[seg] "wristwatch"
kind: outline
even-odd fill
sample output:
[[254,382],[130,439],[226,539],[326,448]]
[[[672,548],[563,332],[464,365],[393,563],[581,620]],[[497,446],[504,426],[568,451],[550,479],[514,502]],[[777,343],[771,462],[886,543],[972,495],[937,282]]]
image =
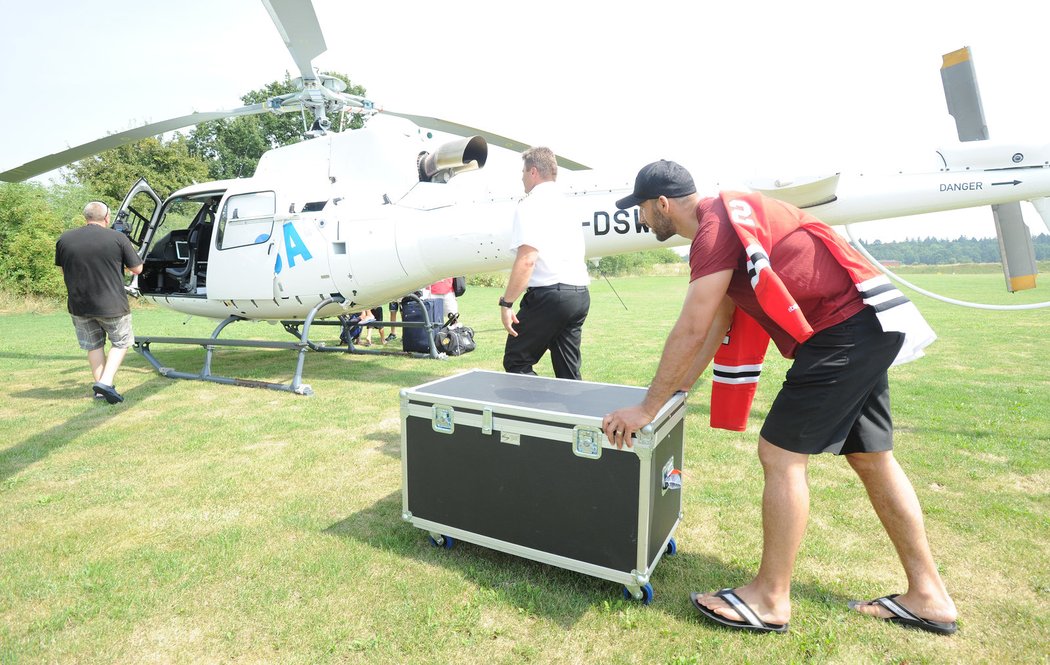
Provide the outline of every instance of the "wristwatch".
[[511,308],[515,305],[514,304],[513,302],[509,302],[504,299],[503,296],[500,296],[499,301],[499,306],[502,307],[507,308]]

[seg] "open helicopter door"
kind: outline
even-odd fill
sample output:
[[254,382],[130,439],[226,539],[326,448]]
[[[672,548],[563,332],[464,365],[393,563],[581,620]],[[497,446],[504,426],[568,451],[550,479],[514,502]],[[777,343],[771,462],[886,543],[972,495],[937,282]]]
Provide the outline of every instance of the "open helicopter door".
[[145,255],[157,221],[161,205],[161,200],[144,178],[140,178],[134,185],[125,197],[118,211],[113,224],[113,228],[126,234],[141,256]]
[[[141,176],[124,198],[112,224],[112,228],[126,234],[141,257],[145,257],[148,249],[148,243],[152,236],[161,210],[161,199]],[[132,293],[137,293],[139,276],[132,274],[128,287]]]

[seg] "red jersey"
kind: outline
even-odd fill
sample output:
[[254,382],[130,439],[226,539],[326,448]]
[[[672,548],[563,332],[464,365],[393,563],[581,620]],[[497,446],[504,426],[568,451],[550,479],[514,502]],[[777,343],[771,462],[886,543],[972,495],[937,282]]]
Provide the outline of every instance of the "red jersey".
[[431,295],[444,295],[453,291],[453,278],[449,277],[434,283],[430,286]]
[[[761,195],[723,192],[719,199],[703,199],[696,210],[700,228],[690,254],[693,279],[727,269],[733,270],[727,294],[737,305],[730,330],[714,359],[711,426],[743,431],[761,369],[769,334],[786,357],[794,357],[798,347],[816,332],[842,322],[869,305],[874,309],[883,330],[904,332],[904,341],[894,365],[923,356],[922,349],[937,337],[915,307],[891,282],[825,224],[795,207]],[[732,249],[734,243],[742,255]]]
[[[815,333],[846,320],[863,309],[864,303],[849,274],[827,248],[822,240],[799,228],[783,235],[776,235],[781,227],[773,224],[769,262],[795,301]],[[690,250],[691,280],[730,268],[733,272],[727,294],[737,306],[757,321],[769,334],[784,357],[793,358],[800,343],[786,330],[769,316],[761,306],[747,269],[747,256],[740,238],[733,227],[721,197],[703,198],[697,208],[698,229]],[[775,199],[765,199],[767,211],[797,216],[806,214]]]

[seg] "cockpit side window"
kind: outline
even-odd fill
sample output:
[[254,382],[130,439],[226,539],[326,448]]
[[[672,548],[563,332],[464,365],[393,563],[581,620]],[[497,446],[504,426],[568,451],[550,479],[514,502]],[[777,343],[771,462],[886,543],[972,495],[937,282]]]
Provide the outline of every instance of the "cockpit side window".
[[270,191],[235,195],[228,198],[220,214],[216,234],[216,247],[221,250],[258,244],[266,242],[271,238],[275,207],[275,193]]

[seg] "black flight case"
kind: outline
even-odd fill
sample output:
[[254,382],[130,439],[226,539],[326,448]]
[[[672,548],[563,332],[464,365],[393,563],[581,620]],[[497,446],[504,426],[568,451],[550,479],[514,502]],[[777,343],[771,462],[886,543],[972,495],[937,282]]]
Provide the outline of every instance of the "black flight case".
[[618,408],[638,404],[645,396],[644,388],[474,370],[400,391],[403,520],[430,533],[433,545],[448,547],[457,539],[622,584],[625,596],[648,604],[653,598],[650,576],[663,555],[677,551],[673,534],[681,518],[681,487],[685,394],[680,392],[665,404],[654,421],[635,436],[633,448],[618,450],[609,445],[601,428],[602,416]]

